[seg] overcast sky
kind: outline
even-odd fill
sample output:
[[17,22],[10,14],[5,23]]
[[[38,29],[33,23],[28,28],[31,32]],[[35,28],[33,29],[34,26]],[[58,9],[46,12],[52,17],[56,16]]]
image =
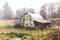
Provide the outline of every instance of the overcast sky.
[[43,4],[56,2],[59,0],[0,0],[0,9],[3,9],[3,6],[6,1],[8,2],[10,7],[11,7],[11,11],[12,9],[15,13],[16,9],[25,8],[23,7],[30,8],[34,8],[36,12],[39,12],[40,9]]

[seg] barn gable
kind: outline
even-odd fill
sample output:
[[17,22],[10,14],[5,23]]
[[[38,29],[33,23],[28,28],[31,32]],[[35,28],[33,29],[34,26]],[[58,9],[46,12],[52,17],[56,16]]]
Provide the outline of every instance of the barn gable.
[[30,15],[26,13],[26,14],[23,15],[21,19],[21,25],[25,27],[34,27],[34,25],[31,15]]

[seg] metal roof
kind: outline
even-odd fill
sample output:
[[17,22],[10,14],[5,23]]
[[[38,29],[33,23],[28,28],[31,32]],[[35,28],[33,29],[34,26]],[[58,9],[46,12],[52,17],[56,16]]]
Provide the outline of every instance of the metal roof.
[[30,14],[34,21],[35,20],[43,20],[43,18],[40,14],[36,13],[29,13],[28,12],[29,16]]
[[27,14],[31,15],[32,19],[35,21],[43,23],[48,23],[52,21],[44,20],[43,18],[40,14],[36,13],[29,13]]

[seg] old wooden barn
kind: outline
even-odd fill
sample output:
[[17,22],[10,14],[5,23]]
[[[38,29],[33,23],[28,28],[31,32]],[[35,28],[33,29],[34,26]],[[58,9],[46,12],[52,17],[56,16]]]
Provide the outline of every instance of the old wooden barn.
[[21,17],[20,21],[21,27],[32,28],[39,28],[43,29],[51,26],[50,23],[51,25],[51,21],[45,20],[43,18],[40,14],[36,13],[26,13]]

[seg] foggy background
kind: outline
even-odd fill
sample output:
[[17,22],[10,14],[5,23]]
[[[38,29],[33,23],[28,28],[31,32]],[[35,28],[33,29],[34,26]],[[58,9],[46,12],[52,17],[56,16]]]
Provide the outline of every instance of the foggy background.
[[2,7],[5,3],[7,1],[9,5],[11,8],[11,10],[15,12],[17,9],[24,8],[24,7],[29,8],[34,8],[36,12],[39,12],[40,9],[43,4],[56,2],[60,0],[1,0],[0,1],[0,9],[3,9],[3,7]]
[[43,16],[44,19],[51,18],[60,18],[60,10],[59,12],[60,8],[60,4],[59,0],[0,0],[0,18],[5,19],[12,19],[10,18],[14,19],[15,18],[20,19],[23,14],[28,12],[31,13],[38,13]]

